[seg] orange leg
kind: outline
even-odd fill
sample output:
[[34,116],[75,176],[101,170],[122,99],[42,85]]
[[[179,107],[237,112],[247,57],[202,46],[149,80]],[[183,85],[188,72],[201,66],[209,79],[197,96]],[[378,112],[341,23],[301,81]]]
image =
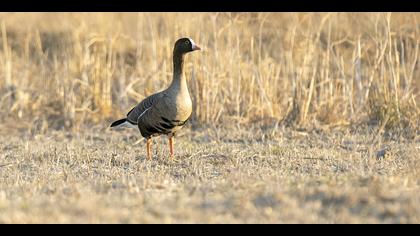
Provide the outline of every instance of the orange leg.
[[150,154],[151,150],[151,139],[149,139],[151,138],[147,139],[147,159],[150,160],[151,160],[151,152]]
[[170,152],[170,159],[173,160],[174,158],[174,147],[173,149],[174,136],[170,136],[169,138]]

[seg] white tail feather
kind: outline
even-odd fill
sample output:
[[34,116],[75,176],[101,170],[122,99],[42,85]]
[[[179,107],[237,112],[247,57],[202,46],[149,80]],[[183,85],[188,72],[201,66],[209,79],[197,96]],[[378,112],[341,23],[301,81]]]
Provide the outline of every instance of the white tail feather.
[[120,124],[116,126],[113,127],[118,127],[133,128],[138,129],[137,125],[135,125],[127,121],[124,121],[126,122]]

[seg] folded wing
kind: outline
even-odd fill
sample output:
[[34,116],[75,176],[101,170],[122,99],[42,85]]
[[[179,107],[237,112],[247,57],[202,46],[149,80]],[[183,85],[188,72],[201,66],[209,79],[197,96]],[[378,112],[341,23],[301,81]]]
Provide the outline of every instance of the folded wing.
[[137,125],[138,123],[139,118],[145,114],[147,110],[151,109],[154,105],[156,105],[162,95],[161,91],[158,93],[154,94],[147,97],[143,100],[136,106],[128,112],[127,117],[127,121],[128,121],[133,124]]

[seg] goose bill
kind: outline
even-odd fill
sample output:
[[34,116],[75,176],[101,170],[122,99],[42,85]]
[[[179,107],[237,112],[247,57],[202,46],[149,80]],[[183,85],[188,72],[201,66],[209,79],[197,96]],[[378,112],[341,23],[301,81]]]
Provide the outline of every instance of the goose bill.
[[194,44],[192,46],[193,51],[194,50],[200,50],[202,49],[198,46]]

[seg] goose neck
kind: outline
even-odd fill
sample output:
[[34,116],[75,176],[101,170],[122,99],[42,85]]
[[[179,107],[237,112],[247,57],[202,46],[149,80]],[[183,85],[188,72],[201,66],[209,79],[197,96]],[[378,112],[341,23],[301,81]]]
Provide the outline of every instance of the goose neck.
[[174,79],[182,77],[183,70],[184,64],[184,54],[174,53],[173,57],[174,75]]

